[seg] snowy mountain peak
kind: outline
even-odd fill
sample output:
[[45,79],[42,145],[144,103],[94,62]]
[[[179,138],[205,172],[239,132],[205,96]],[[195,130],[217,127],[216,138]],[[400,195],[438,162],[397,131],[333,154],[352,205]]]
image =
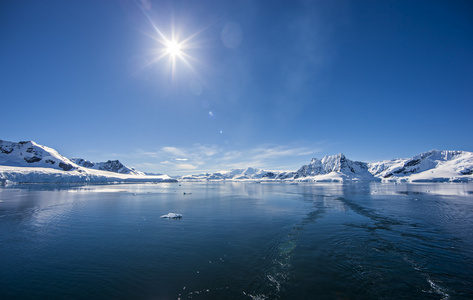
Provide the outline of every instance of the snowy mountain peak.
[[261,171],[260,169],[256,169],[249,167],[248,168],[244,170],[243,174],[246,175],[253,175]]
[[[343,182],[348,181],[418,182],[473,182],[473,152],[436,150],[435,149],[409,158],[394,159],[368,164],[363,162],[350,160],[342,153],[330,156],[326,156],[321,159],[313,158],[308,165],[304,165],[295,172],[291,171],[267,171],[253,168],[235,169],[231,171],[184,176],[179,179],[184,180],[204,180],[271,181]],[[96,163],[79,158],[68,159],[53,149],[36,143],[32,141],[12,142],[0,140],[0,184],[10,181],[15,182],[49,182],[118,181],[148,181],[146,174],[124,165],[118,160],[112,160]],[[174,180],[164,174],[151,179],[161,181],[170,181]]]
[[403,177],[428,171],[429,170],[443,170],[450,169],[449,173],[453,172],[450,176],[453,174],[462,175],[467,175],[473,167],[473,153],[464,151],[431,150],[407,159],[397,159],[375,163],[369,165],[370,172],[374,175],[382,178]]
[[111,172],[132,175],[145,175],[144,173],[128,167],[124,165],[118,160],[110,160],[106,162],[94,163],[83,159],[77,158],[69,159],[63,156],[53,149],[36,143],[32,141],[10,142],[8,141],[0,140],[0,165],[22,167],[40,167],[51,168],[66,171],[76,170],[82,167]]
[[71,158],[71,161],[80,166],[87,168],[105,171],[113,172],[122,174],[139,175],[145,175],[145,173],[138,171],[133,168],[128,167],[124,165],[118,160],[109,160],[106,162],[100,162],[96,163],[80,158]]
[[464,151],[459,151],[439,150],[434,150],[436,149],[420,154],[419,155],[414,157],[414,159],[418,157],[422,159],[429,158],[434,160],[445,161],[449,160],[454,159],[459,156],[464,154],[466,152]]
[[30,167],[44,167],[58,169],[66,171],[74,170],[78,167],[67,158],[61,155],[55,149],[40,145],[32,141],[11,142],[2,140],[0,140],[0,165]]
[[334,172],[345,173],[343,174],[368,173],[368,167],[366,163],[356,161],[352,161],[346,158],[344,154],[340,153],[332,156],[326,156],[321,160],[314,158],[310,161],[309,165],[305,165],[300,168],[296,173],[300,176],[311,176],[327,174]]
[[[87,183],[99,182],[101,183],[114,182],[175,182],[176,180],[166,175],[147,176],[143,173],[127,167],[117,160],[100,163],[94,163],[81,159],[77,159],[78,164],[63,156],[53,149],[36,143],[32,141],[12,142],[0,140],[0,185],[11,183]],[[95,171],[90,168],[95,166]]]

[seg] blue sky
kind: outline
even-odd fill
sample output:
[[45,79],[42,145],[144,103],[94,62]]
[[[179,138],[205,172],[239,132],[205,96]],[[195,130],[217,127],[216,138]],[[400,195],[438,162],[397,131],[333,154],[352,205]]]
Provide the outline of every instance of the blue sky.
[[[25,1],[0,2],[0,139],[14,141],[31,140],[54,148],[67,157],[80,157],[94,161],[117,159],[142,171],[184,174],[244,167],[293,170],[309,162],[310,158],[343,153],[352,160],[374,161],[399,157],[409,157],[432,149],[473,151],[472,127],[473,95],[473,3],[469,1],[240,1],[205,0],[141,1]],[[174,38],[181,46],[181,55],[176,55],[174,67],[162,39]]]

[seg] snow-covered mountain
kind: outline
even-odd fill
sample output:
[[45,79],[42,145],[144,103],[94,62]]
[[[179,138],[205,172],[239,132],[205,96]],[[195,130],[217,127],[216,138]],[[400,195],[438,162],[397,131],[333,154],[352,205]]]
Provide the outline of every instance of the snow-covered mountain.
[[250,168],[244,169],[234,169],[230,171],[195,175],[184,176],[179,179],[184,180],[215,180],[246,181],[250,180],[267,181],[309,181],[318,182],[322,181],[335,182],[340,182],[348,180],[357,180],[380,181],[380,179],[373,176],[368,170],[368,164],[361,162],[355,162],[348,159],[342,154],[331,156],[327,156],[320,160],[315,158],[307,165],[302,166],[297,172],[285,171],[267,171],[259,169]]
[[349,160],[342,154],[331,156],[326,156],[322,160],[312,159],[309,165],[302,166],[296,173],[293,180],[300,181],[372,181],[395,182],[473,182],[473,153],[464,151],[446,151],[432,150],[406,159],[395,159],[374,163],[367,163]]
[[191,181],[196,180],[196,181],[207,180],[251,180],[260,179],[264,177],[268,172],[260,169],[250,168],[243,169],[233,169],[229,171],[218,172],[214,173],[209,173],[194,175],[189,175],[180,177],[181,180]]
[[368,181],[399,182],[473,182],[473,153],[464,151],[445,151],[433,150],[407,159],[396,159],[374,163],[368,163],[350,160],[342,154],[327,156],[321,159],[313,158],[308,165],[304,165],[298,170],[294,172],[288,171],[268,171],[250,168],[244,169],[236,169],[229,171],[179,177],[180,180],[203,180],[256,181],[323,182]]
[[57,169],[67,171],[77,169],[77,165],[67,158],[61,155],[55,149],[40,145],[32,141],[17,142],[12,142],[0,140],[0,165],[24,167],[40,167]]
[[76,164],[83,167],[98,170],[113,172],[122,174],[141,175],[146,175],[144,172],[138,171],[133,168],[128,167],[124,165],[118,160],[109,160],[106,162],[100,162],[96,163],[80,158],[71,158],[70,160]]
[[296,173],[294,177],[295,180],[304,181],[341,181],[350,180],[361,181],[359,180],[368,181],[377,181],[381,180],[372,175],[369,171],[367,163],[356,161],[352,161],[348,159],[341,152],[340,154],[331,156],[326,156],[320,160],[315,158],[312,159],[309,164],[301,167]]
[[[409,182],[473,182],[473,152],[461,151],[448,151],[432,150],[410,158],[395,159],[373,163],[368,163],[350,160],[342,154],[327,156],[321,159],[313,158],[308,165],[304,165],[296,171],[267,171],[260,169],[251,168],[176,177],[184,181],[222,180],[239,181],[266,181],[331,182],[358,181]],[[0,183],[11,182],[127,182],[170,181],[177,181],[166,175],[158,175],[148,176],[144,173],[125,166],[118,160],[96,163],[78,158],[69,159],[63,156],[53,149],[36,143],[32,141],[22,142],[12,142],[0,140]]]
[[0,140],[0,184],[4,184],[9,182],[18,183],[74,183],[87,182],[94,183],[98,182],[102,183],[115,182],[175,182],[176,180],[167,175],[151,176],[147,176],[143,173],[127,167],[118,161],[111,161],[96,164],[83,160],[72,160],[63,156],[53,149],[45,146],[40,145],[32,141],[22,142],[12,142]]
[[440,182],[451,181],[473,181],[473,153],[465,151],[449,151],[431,150],[431,151],[423,153],[407,159],[396,159],[369,164],[369,171],[375,176],[381,178],[384,182],[395,181],[417,182],[430,181]]

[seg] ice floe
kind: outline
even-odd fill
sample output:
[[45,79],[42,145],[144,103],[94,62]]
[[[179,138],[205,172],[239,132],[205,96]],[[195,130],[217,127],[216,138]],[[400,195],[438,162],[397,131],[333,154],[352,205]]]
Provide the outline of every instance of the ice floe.
[[169,213],[165,215],[162,215],[161,218],[177,219],[178,219],[182,218],[182,214],[176,213]]

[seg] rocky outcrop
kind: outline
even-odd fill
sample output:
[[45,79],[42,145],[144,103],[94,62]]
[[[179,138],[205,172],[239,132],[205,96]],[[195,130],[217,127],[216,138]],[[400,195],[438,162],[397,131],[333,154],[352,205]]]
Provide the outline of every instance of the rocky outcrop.
[[123,174],[138,175],[146,175],[145,173],[138,171],[133,168],[127,167],[118,160],[109,160],[106,162],[99,162],[95,163],[81,158],[72,158],[71,161],[80,166],[87,168],[106,171]]

